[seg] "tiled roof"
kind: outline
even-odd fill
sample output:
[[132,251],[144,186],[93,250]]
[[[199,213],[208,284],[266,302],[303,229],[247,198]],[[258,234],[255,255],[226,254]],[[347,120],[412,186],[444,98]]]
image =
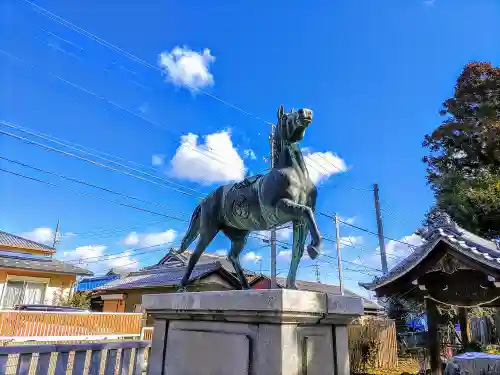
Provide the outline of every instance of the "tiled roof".
[[[184,267],[178,267],[158,266],[145,270],[131,273],[126,277],[112,281],[96,289],[97,291],[108,290],[146,288],[166,286],[175,286],[179,285],[185,271]],[[198,264],[194,269],[190,278],[190,282],[219,270],[223,267],[221,265],[218,261],[210,263]]]
[[11,252],[11,255],[0,254],[0,268],[11,268],[47,272],[74,275],[91,276],[93,273],[85,269],[77,267],[67,263],[62,262],[47,256],[40,256],[31,258],[23,258],[23,253],[16,254]]
[[2,245],[10,247],[16,247],[23,248],[27,249],[40,250],[48,252],[55,252],[55,248],[42,244],[36,242],[16,235],[11,234],[6,232],[0,231],[0,248]]
[[435,247],[441,241],[446,243],[460,253],[477,262],[493,268],[500,270],[500,251],[496,243],[489,241],[471,233],[452,222],[442,227],[433,227],[425,229],[421,233],[424,243],[413,251],[410,255],[399,263],[386,274],[376,278],[370,283],[360,283],[366,288],[372,290],[389,283],[405,274],[417,266]]
[[[225,270],[230,273],[236,273],[232,264],[228,259],[226,255],[220,255],[212,253],[203,253],[198,261],[197,265],[205,264],[209,264],[218,261]],[[192,253],[192,251],[187,250],[181,254],[177,253],[174,251],[169,252],[158,264],[143,269],[145,270],[158,268],[156,267],[166,266],[170,267],[171,263],[167,261],[169,255],[177,261],[179,261],[178,266],[183,267],[187,264]],[[244,270],[245,274],[249,277],[246,278],[252,278],[257,275],[255,273],[248,270]],[[173,263],[177,265],[177,262]]]
[[[325,284],[312,281],[297,280],[296,283],[297,290],[308,291],[326,293],[331,294],[340,295],[340,287],[336,285]],[[362,298],[364,307],[365,309],[378,310],[383,308],[374,302],[369,300],[354,293],[344,288],[344,294],[347,296],[358,297]],[[276,279],[279,286],[284,287],[286,286],[286,278],[278,277]]]

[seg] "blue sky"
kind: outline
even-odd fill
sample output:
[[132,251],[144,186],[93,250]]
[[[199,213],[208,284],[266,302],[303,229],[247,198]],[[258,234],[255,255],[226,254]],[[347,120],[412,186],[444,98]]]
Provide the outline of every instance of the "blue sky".
[[[78,179],[154,203],[146,204],[83,186],[0,160],[0,168],[61,185],[62,190],[2,172],[0,182],[0,229],[48,242],[59,218],[63,235],[58,246],[58,257],[102,272],[110,266],[141,267],[159,261],[166,247],[134,249],[170,241],[177,246],[187,224],[68,191],[68,187],[168,215],[188,217],[198,200],[163,186],[162,178],[178,184],[177,190],[208,192],[222,182],[266,169],[264,158],[268,153],[269,125],[260,119],[275,121],[278,106],[313,108],[316,117],[302,143],[319,186],[319,211],[338,214],[362,228],[376,230],[371,184],[379,183],[386,236],[418,244],[413,234],[433,200],[426,183],[421,144],[424,135],[440,124],[440,103],[452,94],[454,83],[464,65],[472,59],[500,63],[498,43],[500,4],[497,0],[318,1],[314,2],[174,1],[103,1],[95,2],[37,1],[42,10],[23,0],[4,0],[0,5],[0,120],[83,146],[86,151],[117,161],[149,174],[140,176],[158,184],[150,183],[55,152],[51,152],[2,134],[0,138],[0,156]],[[354,263],[345,263],[346,287],[357,290],[357,282],[367,280],[379,269],[376,236],[342,225],[343,259]],[[261,240],[252,239],[244,256],[246,268],[269,271],[269,250]],[[335,259],[321,256],[318,262],[322,282],[337,283]],[[1,124],[0,129],[54,147],[64,147]],[[333,221],[318,215],[320,229],[326,237],[334,238]],[[392,262],[408,252],[404,245],[388,242]],[[312,262],[304,258],[298,277],[314,280]],[[44,8],[92,34],[80,34],[59,19],[43,14]],[[280,248],[278,268],[284,276],[289,262],[285,248]],[[213,252],[225,249],[229,243],[221,234],[207,250]],[[334,255],[333,244],[325,242],[325,252]],[[279,234],[283,242],[290,242],[286,232]],[[211,95],[188,89],[191,85]],[[122,49],[113,50],[107,42]],[[91,159],[96,157],[74,152]]]

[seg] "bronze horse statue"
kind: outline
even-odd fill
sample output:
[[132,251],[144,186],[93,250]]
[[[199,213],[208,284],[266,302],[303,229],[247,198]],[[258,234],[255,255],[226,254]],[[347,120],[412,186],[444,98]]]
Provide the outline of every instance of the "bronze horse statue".
[[220,186],[203,199],[193,212],[188,230],[182,241],[179,252],[184,252],[199,235],[197,245],[189,260],[179,291],[185,291],[192,272],[201,255],[220,230],[230,239],[232,244],[228,257],[234,267],[243,290],[250,288],[239,261],[239,257],[251,231],[268,230],[291,221],[293,222],[293,243],[292,258],[285,288],[295,289],[296,273],[304,251],[307,234],[311,234],[311,243],[306,248],[311,259],[318,257],[321,244],[321,238],[314,215],[317,196],[317,190],[310,177],[298,144],[303,138],[306,130],[312,122],[313,116],[312,110],[306,108],[286,113],[281,105],[277,113],[278,120],[274,135],[274,166],[267,174],[248,177],[237,183]]

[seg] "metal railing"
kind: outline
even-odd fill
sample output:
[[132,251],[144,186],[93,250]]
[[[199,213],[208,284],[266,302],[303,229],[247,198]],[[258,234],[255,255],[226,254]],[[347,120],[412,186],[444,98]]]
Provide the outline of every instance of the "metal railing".
[[0,348],[0,374],[11,375],[26,375],[30,374],[43,375],[53,374],[58,375],[64,375],[70,370],[72,375],[112,375],[116,374],[121,375],[125,374],[140,375],[145,371],[145,360],[146,352],[151,345],[150,341],[123,341],[119,342],[74,344],[32,345],[6,346]]

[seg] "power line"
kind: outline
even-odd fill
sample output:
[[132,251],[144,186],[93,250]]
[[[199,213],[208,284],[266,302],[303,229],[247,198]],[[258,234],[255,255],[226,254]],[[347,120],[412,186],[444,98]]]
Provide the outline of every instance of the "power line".
[[[364,232],[371,234],[378,237],[378,233],[375,232],[349,223],[341,220],[338,220],[343,224],[349,226]],[[417,246],[406,242],[389,237],[384,235],[384,238],[399,243],[404,244],[415,249]],[[329,218],[334,219],[331,215],[321,212],[319,212],[319,214]]]
[[[170,215],[167,215],[128,204],[116,201],[110,200],[91,194],[74,189],[70,188],[64,188],[73,192],[93,198],[105,201],[110,203],[114,203],[124,207],[130,208],[144,212],[162,216],[166,218],[183,222],[188,222],[185,219]],[[42,180],[11,171],[1,168],[0,167],[0,171],[9,174],[13,175],[46,185],[52,187],[63,188],[62,186]],[[381,271],[380,270],[370,267],[364,265],[360,265],[346,260],[342,260],[342,262],[353,264],[359,266],[377,271]],[[276,242],[281,242],[288,246],[292,246],[291,244],[281,241],[277,240]],[[326,254],[321,255],[329,258],[336,259],[335,257],[332,257]],[[254,238],[262,239],[262,237],[257,237],[251,236]],[[258,233],[253,234],[258,236]]]
[[[0,130],[0,134],[3,134],[21,141],[41,148],[47,150],[62,154],[66,156],[70,156],[97,166],[129,176],[138,179],[158,186],[167,188],[172,189],[186,195],[194,196],[192,194],[182,191],[146,178],[115,168],[78,155],[49,146],[43,144],[14,134],[6,131]],[[0,124],[5,124],[5,122],[0,120]]]
[[[46,74],[68,85],[94,97],[109,104],[110,105],[138,118],[142,121],[166,131],[173,135],[178,136],[168,128],[141,115],[113,101],[99,95],[90,90],[87,89],[80,85],[76,84],[61,77],[51,72],[46,72]],[[194,147],[188,147],[198,153],[202,155],[210,158],[222,164],[228,164],[228,162],[217,158],[210,155],[211,154],[218,155],[212,151],[203,152]],[[0,49],[0,53],[17,60],[30,67],[35,70],[39,70],[35,65],[24,60],[4,50]]]
[[[83,260],[87,263],[93,263],[102,261],[107,260],[118,259],[132,255],[137,255],[149,253],[153,251],[149,251],[142,253],[133,253],[137,251],[149,249],[160,246],[165,246],[174,243],[173,241],[168,242],[147,246],[131,249],[126,250],[114,253],[106,254],[100,256],[90,257],[85,257],[84,259],[72,259],[65,261],[71,263],[79,263]],[[86,261],[90,259],[94,260],[90,262]],[[124,254],[123,257],[119,255]],[[164,250],[163,248],[158,250]]]
[[[150,225],[164,223],[168,220],[157,220],[159,221],[154,221],[144,222],[140,224],[136,224],[121,228],[105,228],[94,230],[83,232],[71,232],[72,235],[79,236],[92,235],[96,234],[98,235],[107,234],[111,234],[117,232],[123,232],[128,231],[132,229],[142,228],[146,225]],[[63,237],[65,236],[64,234]]]
[[[81,148],[71,146],[72,142],[65,141],[45,134],[40,132],[35,132],[9,122],[3,121],[0,120],[0,125],[1,125],[15,129],[21,132],[29,134],[67,148],[86,154],[132,171],[140,173],[146,176],[151,177],[166,183],[171,184],[190,191],[201,194],[201,196],[195,198],[201,199],[208,194],[200,191],[170,180],[156,176],[138,169],[133,168],[128,166],[103,157],[84,150],[86,148],[103,154],[107,153],[102,152],[83,146],[75,144]],[[184,191],[181,191],[171,187],[165,186],[182,194],[195,196]],[[126,161],[126,160],[114,155],[107,154],[112,157]],[[147,167],[139,163],[128,161],[127,162],[136,164],[140,166]],[[150,168],[153,170],[158,171],[156,168]]]
[[[44,8],[28,0],[21,0],[26,3],[30,4],[38,13],[62,25],[69,28],[78,33],[94,41],[99,44],[108,48],[130,59],[135,62],[140,64],[146,67],[157,71],[163,74],[164,70],[156,66],[151,64],[144,60],[105,40],[55,14]],[[193,88],[187,85],[183,85],[190,89],[194,89],[199,92],[223,104],[260,121],[266,124],[271,124],[270,122],[263,119],[231,103],[216,96],[198,88]]]
[[[185,222],[186,220],[180,218],[175,216],[169,215],[164,214],[142,208],[128,204],[116,201],[106,199],[95,195],[70,188],[66,188],[66,189],[77,193],[83,195],[108,202],[113,203],[140,211],[153,214],[155,215],[162,216],[169,219]],[[13,175],[34,181],[39,183],[53,187],[64,188],[61,186],[56,184],[41,180],[15,172],[0,168],[0,171]]]
[[[46,72],[46,74],[70,86],[86,93],[100,100],[104,101],[110,105],[136,117],[149,124],[160,128],[175,136],[178,136],[168,128],[141,115],[113,101],[99,95],[79,85],[65,79],[51,72]],[[190,149],[203,156],[208,157],[224,165],[230,165],[230,163],[228,162],[210,155],[211,154],[221,157],[223,156],[213,151],[208,150],[204,152],[195,147],[188,146]],[[0,49],[0,53],[17,60],[29,66],[33,69],[38,69],[36,66],[4,50]],[[238,168],[241,172],[246,173],[246,168]],[[321,173],[311,165],[308,165],[319,173]]]
[[[11,133],[0,130],[0,134],[4,134],[18,139],[24,142],[53,151],[61,153],[65,155],[74,157],[111,170],[121,173],[161,186],[166,186],[155,182],[117,169],[82,157],[71,153],[67,152],[29,140],[23,137],[18,136]],[[7,158],[3,157],[1,158],[24,166],[30,168],[38,170],[44,173],[55,175],[61,178],[70,180],[78,183],[87,185],[104,191],[107,191],[116,195],[121,195],[133,199],[157,206],[162,205],[155,202],[146,201],[139,198],[133,197],[105,188],[69,177],[57,174],[57,173],[40,169],[23,163],[17,162]],[[376,233],[368,230],[340,220],[344,224],[366,232],[374,235],[378,235]],[[385,236],[385,238],[408,245],[413,247],[413,245]],[[335,243],[335,241],[326,237],[325,240]],[[344,246],[356,248],[354,246],[343,243]],[[321,213],[324,216],[332,218],[329,214]],[[6,122],[0,121],[1,124]],[[8,122],[7,125],[12,127]]]
[[[18,34],[19,33],[24,35],[45,45],[53,50],[64,53],[80,61],[85,61],[85,59],[80,56],[69,51],[48,41],[42,39],[29,32],[27,32],[11,25],[2,25]],[[98,55],[68,40],[63,38],[56,34],[42,28],[39,28],[42,32],[55,38],[77,49],[81,52],[86,52],[94,55]],[[151,88],[140,83],[132,79],[125,77],[120,77],[122,78],[138,87],[140,87],[151,92]],[[111,70],[103,65],[92,62],[88,62],[92,65],[107,72],[111,73]],[[138,75],[138,73],[130,70],[121,65],[117,68],[125,69],[133,74]],[[112,62],[113,65],[117,65],[113,60]]]
[[[342,173],[346,172],[346,170],[343,170],[330,161],[325,158],[321,153],[316,153],[316,155],[333,167]],[[372,189],[366,188],[357,188],[350,185],[346,185],[351,189],[357,191],[372,191]],[[324,170],[328,173],[329,173],[325,167]],[[319,163],[316,164],[320,165]]]
[[[49,72],[47,74],[75,88],[82,90],[87,93],[92,95],[95,97],[105,101],[112,105],[128,112],[128,113],[140,118],[152,124],[163,128],[160,124],[154,123],[150,120],[139,114],[115,103],[88,90],[79,85],[75,84],[60,77],[53,73]],[[83,59],[61,48],[57,48],[49,43],[41,40],[39,38],[33,37],[35,39],[50,47],[74,57],[82,61]],[[3,53],[28,65],[33,69],[38,69],[35,65],[29,63],[24,60],[5,51],[0,50]],[[85,50],[83,48],[71,42],[43,29],[41,30],[52,35],[82,50]],[[325,174],[316,169],[311,163],[312,163],[325,169],[322,165],[310,159],[309,167],[313,169],[321,175]],[[325,159],[319,154],[317,155],[342,172],[337,166]],[[207,151],[213,154],[221,157],[223,156],[213,151]],[[147,87],[134,81],[130,81],[135,84],[147,88]],[[201,152],[199,150],[192,148],[194,151]],[[223,160],[215,159],[216,161],[223,162]],[[272,123],[264,121],[267,125]],[[352,188],[356,190],[361,190],[363,189]],[[23,32],[22,33],[29,35],[29,33]],[[104,70],[109,71],[107,68],[103,68]],[[203,153],[206,156],[210,156]]]
[[146,200],[118,192],[117,191],[87,182],[66,176],[60,174],[27,164],[14,160],[8,158],[0,155],[0,159],[7,161],[14,164],[40,172],[58,177],[62,179],[70,181],[90,187],[129,199],[135,200],[139,202],[144,203],[158,207],[162,207],[164,208],[171,209],[169,206],[159,203]]

